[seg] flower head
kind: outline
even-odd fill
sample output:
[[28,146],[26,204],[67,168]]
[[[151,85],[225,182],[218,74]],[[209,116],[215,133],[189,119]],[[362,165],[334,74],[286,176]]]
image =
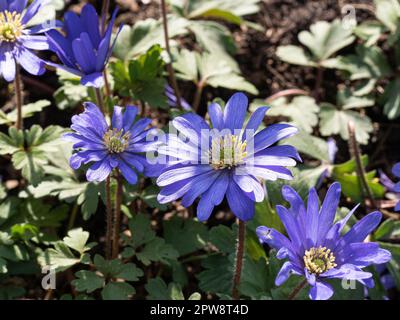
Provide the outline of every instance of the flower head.
[[73,12],[67,12],[64,16],[65,27],[62,35],[59,31],[53,30],[47,33],[50,45],[50,49],[57,54],[63,65],[49,63],[49,65],[63,69],[80,77],[83,85],[99,88],[104,85],[102,74],[113,50],[113,44],[111,44],[112,33],[113,27],[118,10],[116,9],[113,14],[110,22],[103,35],[100,29],[99,18],[95,9],[92,5],[88,4],[83,7],[80,17]]
[[56,22],[53,26],[46,24],[47,25],[28,26],[28,24],[34,16],[38,13],[41,8],[49,2],[48,0],[36,0],[26,9],[28,2],[27,0],[2,0],[0,3],[0,74],[6,81],[10,82],[15,79],[16,69],[16,63],[29,73],[35,75],[42,75],[45,71],[45,62],[35,55],[31,50],[45,50],[50,48],[46,37],[40,34],[56,26]]
[[[396,164],[395,164],[392,170],[393,174],[397,177],[400,178],[400,162]],[[393,188],[394,192],[400,193],[400,182],[397,182],[394,186]],[[395,211],[400,211],[400,201],[396,204]]]
[[122,174],[130,184],[135,184],[138,178],[136,171],[143,172],[149,176],[153,176],[150,165],[143,154],[146,152],[156,150],[159,142],[153,141],[147,141],[148,135],[152,134],[152,129],[146,129],[152,121],[146,118],[141,119],[135,122],[135,118],[138,112],[137,108],[133,106],[126,107],[124,113],[122,107],[114,106],[111,128],[107,123],[103,115],[99,109],[95,104],[89,102],[85,104],[85,111],[81,114],[73,117],[71,128],[75,132],[66,134],[65,138],[75,143],[73,147],[77,152],[73,154],[70,160],[71,167],[76,170],[84,164],[92,163],[87,172],[87,179],[90,181],[102,181],[106,179],[114,168],[119,168]]
[[284,179],[292,179],[291,172],[284,167],[297,165],[294,159],[301,160],[295,148],[286,145],[272,146],[276,142],[297,133],[297,129],[287,124],[275,124],[257,132],[260,125],[268,108],[264,107],[257,109],[244,127],[248,103],[247,97],[241,93],[236,93],[228,101],[224,110],[216,103],[210,105],[208,111],[211,119],[212,129],[206,121],[198,115],[191,113],[175,118],[171,123],[180,134],[170,134],[167,138],[166,146],[160,147],[158,152],[168,156],[167,165],[156,182],[162,189],[158,197],[159,203],[167,203],[182,197],[182,205],[188,207],[194,202],[196,198],[201,197],[197,209],[197,217],[203,221],[208,219],[214,207],[220,204],[225,196],[233,213],[241,220],[250,220],[254,214],[254,202],[261,202],[264,197],[264,188],[258,179],[275,180],[279,178]]
[[311,287],[310,294],[310,299],[329,299],[333,294],[333,288],[323,280],[335,278],[358,281],[370,289],[374,284],[371,273],[363,271],[362,268],[373,264],[380,264],[388,262],[391,258],[390,252],[380,248],[377,243],[362,241],[379,225],[381,218],[381,212],[374,212],[369,214],[355,224],[345,235],[341,235],[344,226],[357,207],[352,210],[344,219],[334,223],[336,211],[339,203],[341,188],[339,183],[334,183],[329,189],[320,210],[318,196],[315,189],[310,190],[307,207],[297,193],[289,186],[283,187],[282,192],[283,196],[292,206],[288,209],[282,206],[277,206],[277,212],[288,234],[288,238],[274,229],[261,226],[257,228],[257,234],[261,242],[266,244],[278,250],[277,256],[280,260],[288,257],[288,261],[284,263],[275,281],[278,286],[284,283],[291,274],[304,276]]

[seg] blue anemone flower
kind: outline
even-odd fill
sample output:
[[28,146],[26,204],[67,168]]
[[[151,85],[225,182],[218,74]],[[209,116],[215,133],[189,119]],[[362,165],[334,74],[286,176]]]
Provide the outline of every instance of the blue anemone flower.
[[314,188],[310,189],[307,207],[295,190],[288,186],[283,186],[282,193],[284,198],[292,206],[288,209],[282,206],[276,206],[277,212],[285,228],[289,238],[283,235],[274,229],[263,226],[258,227],[256,231],[260,241],[278,250],[277,255],[278,259],[288,258],[277,275],[275,282],[277,286],[282,285],[288,278],[292,274],[304,276],[311,287],[309,295],[312,300],[327,300],[334,294],[333,288],[323,280],[335,278],[358,281],[369,288],[375,286],[371,273],[363,271],[362,268],[374,264],[380,264],[388,262],[391,258],[390,252],[380,248],[377,243],[363,241],[380,223],[382,216],[380,212],[374,212],[369,214],[356,223],[346,234],[341,235],[343,228],[358,206],[351,210],[347,216],[335,224],[334,221],[341,194],[341,188],[339,183],[333,183],[329,189],[320,209],[318,195]]
[[118,10],[116,9],[113,14],[110,22],[103,35],[100,29],[99,18],[95,9],[92,5],[88,4],[83,7],[80,17],[73,12],[67,12],[64,16],[64,21],[65,25],[64,32],[65,36],[57,30],[52,30],[47,33],[50,45],[50,50],[56,53],[63,65],[56,64],[49,62],[48,64],[54,67],[63,69],[80,77],[82,85],[99,88],[104,85],[103,76],[102,74],[111,55],[114,46],[111,42],[113,27]]
[[136,172],[143,172],[148,176],[153,176],[152,168],[143,153],[155,151],[159,145],[158,141],[150,140],[149,136],[153,134],[153,128],[145,130],[151,124],[151,119],[143,118],[135,122],[135,119],[138,113],[138,108],[134,106],[129,106],[125,108],[115,106],[114,109],[111,126],[108,125],[104,116],[95,104],[87,102],[83,113],[72,117],[72,122],[71,129],[75,132],[65,134],[64,137],[68,140],[74,142],[73,148],[78,152],[73,154],[70,160],[71,167],[75,170],[79,168],[84,164],[92,163],[86,174],[88,181],[104,181],[110,174],[113,169],[118,168],[127,181],[131,184],[136,184],[138,177]]
[[258,179],[272,180],[283,179],[292,179],[291,173],[285,166],[296,166],[296,160],[301,160],[295,148],[287,145],[271,146],[277,142],[294,134],[299,130],[289,124],[274,124],[258,132],[257,131],[264,118],[267,107],[261,107],[256,110],[244,127],[248,103],[247,97],[242,93],[236,93],[228,101],[224,110],[216,102],[209,105],[208,112],[211,119],[212,127],[201,117],[193,113],[189,113],[174,119],[171,123],[180,134],[169,134],[166,139],[166,145],[159,148],[159,154],[167,156],[166,160],[167,164],[162,173],[157,180],[157,184],[162,188],[158,196],[158,202],[167,203],[182,197],[182,205],[188,207],[194,202],[196,198],[201,197],[197,209],[197,217],[202,221],[208,219],[214,207],[220,204],[226,195],[227,200],[231,210],[238,218],[244,221],[250,220],[254,215],[254,202],[259,202],[263,200],[265,192],[263,186]]
[[[396,164],[395,164],[392,170],[393,174],[397,177],[400,178],[400,162]],[[394,186],[394,192],[400,193],[400,182],[397,182]],[[395,207],[395,211],[400,211],[400,200]]]
[[50,48],[46,37],[38,34],[43,33],[56,25],[50,25],[46,24],[34,26],[27,26],[31,20],[39,11],[44,5],[48,4],[49,0],[36,0],[25,10],[29,0],[0,0],[0,74],[6,81],[10,82],[15,79],[16,71],[16,63],[29,73],[35,75],[42,75],[45,71],[45,62],[34,54],[31,50],[45,50]]

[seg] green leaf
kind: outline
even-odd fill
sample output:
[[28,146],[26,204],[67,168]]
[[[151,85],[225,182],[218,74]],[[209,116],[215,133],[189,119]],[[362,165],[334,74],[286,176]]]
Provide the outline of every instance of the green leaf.
[[293,98],[290,103],[287,98],[283,97],[275,100],[271,103],[271,110],[268,111],[269,116],[283,116],[289,118],[291,123],[298,128],[304,130],[305,132],[312,133],[313,129],[318,123],[318,117],[319,107],[313,98],[305,96],[298,96]]
[[[143,54],[153,46],[159,44],[165,44],[162,21],[158,21],[153,19],[147,19],[142,21],[137,21],[133,27],[126,25],[123,27],[116,41],[114,51],[114,55],[121,60],[127,61],[136,56]],[[170,41],[170,45],[174,46],[173,38],[179,35],[183,35],[187,34],[187,27],[189,23],[187,19],[170,16],[168,19],[168,25]]]
[[131,237],[125,239],[129,245],[136,249],[137,248],[155,239],[155,232],[152,230],[150,220],[148,215],[140,214],[136,214],[129,222],[129,228],[131,232]]
[[376,8],[376,16],[379,21],[384,25],[393,33],[396,31],[400,17],[400,3],[396,0],[374,0]]
[[380,37],[384,31],[384,26],[383,28],[382,24],[377,21],[364,21],[359,25],[354,28],[354,34],[358,37],[365,41],[365,45],[367,46],[371,46],[377,43]]
[[86,246],[87,242],[89,238],[89,232],[83,231],[82,227],[77,229],[73,229],[68,232],[68,236],[63,239],[63,242],[69,247],[75,250],[79,253],[82,254],[90,250],[90,247]]
[[400,78],[398,77],[397,77],[393,80],[386,86],[384,94],[382,98],[383,104],[384,102],[384,114],[390,119],[395,119],[399,117],[400,115]]
[[164,232],[164,237],[166,242],[170,244],[178,251],[180,256],[186,255],[200,249],[204,248],[206,244],[208,233],[206,226],[204,224],[194,220],[190,220],[184,219],[177,217],[173,217],[172,219],[163,222]]
[[94,272],[90,271],[83,270],[76,272],[75,275],[78,279],[76,279],[72,281],[72,285],[76,288],[77,291],[90,293],[96,290],[97,289],[102,288],[104,284],[104,278],[99,276]]
[[146,102],[153,107],[167,107],[166,97],[164,93],[166,82],[162,75],[164,67],[164,62],[161,56],[162,50],[158,44],[149,49],[146,53],[130,61],[127,68],[122,60],[118,61],[111,64],[112,73],[115,80],[115,89],[119,91],[122,96],[134,96],[131,98]]
[[184,300],[184,298],[181,287],[180,288],[179,284],[171,283],[167,286],[163,279],[158,277],[149,280],[145,287],[148,293],[147,300]]
[[317,22],[310,27],[310,31],[301,31],[298,36],[300,42],[308,48],[315,58],[316,61],[321,62],[327,59],[341,49],[351,44],[355,38],[352,34],[352,30],[349,28],[345,28],[340,20],[336,20],[330,23],[325,21]]
[[209,240],[220,252],[228,254],[234,252],[235,252],[236,235],[235,234],[231,229],[223,225],[219,225],[219,226],[214,227],[210,230],[209,235]]
[[307,133],[300,129],[299,133],[287,139],[285,143],[293,146],[301,153],[305,154],[315,159],[317,159],[325,163],[330,163],[328,148],[327,142],[319,137],[313,136]]
[[320,120],[320,131],[323,136],[329,136],[333,135],[338,134],[345,140],[349,140],[348,125],[349,121],[353,121],[355,128],[355,132],[357,141],[362,144],[367,144],[369,139],[369,134],[373,131],[373,127],[370,119],[365,115],[363,116],[356,112],[349,110],[339,110],[333,105],[327,103],[321,104]]
[[159,261],[168,264],[170,260],[174,260],[178,258],[179,254],[171,245],[165,243],[165,240],[161,238],[154,238],[151,242],[147,243],[141,251],[136,254],[137,258],[145,265],[148,266],[151,262],[155,262]]
[[292,45],[287,45],[285,46],[279,46],[277,49],[276,55],[283,61],[292,64],[300,65],[303,66],[316,67],[317,65],[313,60],[312,62],[312,57],[304,51],[304,49],[300,47]]
[[[37,100],[39,101],[22,106],[22,118],[27,118],[31,117],[37,112],[41,112],[44,108],[49,106],[51,105],[50,101],[46,100]],[[17,118],[17,113],[15,109],[14,110],[7,114],[0,110],[0,125],[7,124],[11,124],[16,122]]]
[[134,294],[135,293],[135,289],[130,284],[122,282],[109,282],[104,288],[101,293],[103,299],[106,300],[128,300],[130,296]]

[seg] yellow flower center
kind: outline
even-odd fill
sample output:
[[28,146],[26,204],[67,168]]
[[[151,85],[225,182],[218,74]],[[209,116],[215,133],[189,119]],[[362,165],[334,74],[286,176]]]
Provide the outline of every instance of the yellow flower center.
[[22,23],[22,18],[21,14],[20,14],[15,11],[13,12],[5,11],[0,13],[0,42],[4,41],[7,42],[14,42],[21,36],[24,26]]
[[209,162],[213,169],[218,170],[224,169],[226,168],[230,169],[242,163],[247,155],[246,148],[246,141],[242,142],[240,138],[234,135],[229,134],[222,137],[217,137],[212,140],[211,148],[209,154]]
[[123,130],[111,129],[104,134],[103,139],[104,142],[107,148],[110,153],[121,153],[125,151],[128,147],[129,145],[130,132],[123,133]]
[[317,275],[321,274],[337,266],[335,263],[335,257],[331,251],[331,250],[321,246],[317,248],[313,247],[310,249],[305,251],[305,254],[303,258],[305,266],[310,273]]

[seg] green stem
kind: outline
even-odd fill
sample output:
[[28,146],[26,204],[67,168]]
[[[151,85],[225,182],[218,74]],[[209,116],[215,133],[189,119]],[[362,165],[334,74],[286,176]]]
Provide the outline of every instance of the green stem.
[[102,96],[101,90],[99,88],[95,88],[96,101],[97,101],[98,106],[103,114],[105,114],[104,102]]
[[350,153],[355,160],[357,176],[360,184],[362,193],[365,194],[369,201],[369,203],[373,208],[378,209],[378,207],[374,198],[366,177],[366,173],[362,162],[362,158],[360,149],[358,143],[356,139],[355,126],[353,122],[349,121],[348,125],[349,139],[349,149]]
[[117,173],[117,188],[115,200],[114,220],[113,233],[113,241],[112,239],[113,244],[112,257],[114,259],[118,258],[119,252],[119,236],[120,232],[121,216],[121,210],[123,187],[121,175],[118,170]]
[[80,206],[76,203],[75,203],[72,209],[67,229],[68,231],[72,229],[74,225],[77,215],[79,207]]
[[203,81],[200,81],[197,85],[197,87],[193,103],[193,109],[197,114],[198,112],[199,106],[201,101],[201,97],[203,92],[204,85]]
[[113,216],[111,198],[111,178],[109,175],[106,180],[106,236],[105,255],[107,260],[111,259],[112,241],[112,236],[113,224],[112,222]]
[[175,95],[177,99],[177,105],[180,109],[181,107],[181,96],[179,88],[177,82],[172,64],[172,56],[169,41],[168,23],[167,18],[167,13],[165,0],[161,0],[162,19],[165,43],[166,50],[169,57],[169,61],[167,65],[167,69],[172,87],[173,87]]
[[238,222],[238,230],[237,241],[236,254],[234,274],[233,282],[232,297],[233,300],[239,300],[240,296],[239,292],[239,288],[241,276],[243,261],[244,253],[245,237],[245,233],[246,229],[245,222],[239,219]]
[[15,126],[17,130],[21,130],[23,129],[22,108],[23,101],[22,92],[22,84],[21,80],[20,69],[18,65],[17,64],[17,68],[14,82],[15,86],[16,107],[17,111],[17,118]]

